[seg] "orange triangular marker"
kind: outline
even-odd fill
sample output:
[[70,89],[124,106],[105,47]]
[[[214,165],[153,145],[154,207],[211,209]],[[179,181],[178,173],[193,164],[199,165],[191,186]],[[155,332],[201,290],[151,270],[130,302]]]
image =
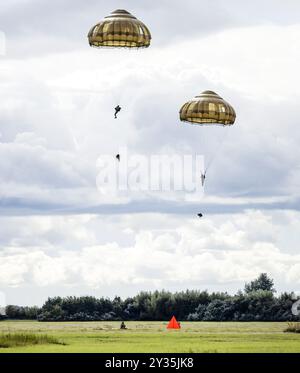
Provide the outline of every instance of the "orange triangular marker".
[[177,321],[174,315],[169,322],[167,326],[168,329],[179,329],[181,328],[179,323]]

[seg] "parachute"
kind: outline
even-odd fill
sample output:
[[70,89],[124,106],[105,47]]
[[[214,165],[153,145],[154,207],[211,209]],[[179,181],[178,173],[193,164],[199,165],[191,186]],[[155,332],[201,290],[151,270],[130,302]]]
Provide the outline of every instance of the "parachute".
[[232,106],[219,96],[219,95],[212,91],[204,91],[198,96],[184,104],[180,110],[180,120],[200,125],[207,125],[220,124],[226,126],[234,124],[236,116],[235,112]]
[[119,9],[114,11],[97,24],[91,28],[88,34],[89,46],[96,47],[135,48],[146,48],[150,46],[151,39],[151,35],[149,30],[144,23],[143,23],[127,11],[122,9]]
[[202,128],[200,140],[201,145],[200,150],[205,157],[205,167],[202,171],[201,179],[202,185],[204,184],[206,173],[211,164],[217,155],[217,151],[216,147],[220,148],[225,138],[225,131],[215,127],[220,126],[227,128],[234,124],[236,118],[236,114],[234,108],[216,93],[212,91],[207,90],[184,104],[179,111],[181,121],[188,122],[193,125],[204,126],[206,128]]
[[[90,47],[103,48],[109,48],[114,49],[118,48],[135,49],[147,48],[150,46],[151,38],[151,33],[145,24],[139,20],[129,12],[123,9],[117,9],[91,28],[88,34],[88,39]],[[124,90],[116,92],[111,92],[115,102],[116,107],[114,108],[115,112],[114,117],[116,119],[118,114],[123,106],[121,95],[124,95]],[[116,157],[120,162],[120,157]]]

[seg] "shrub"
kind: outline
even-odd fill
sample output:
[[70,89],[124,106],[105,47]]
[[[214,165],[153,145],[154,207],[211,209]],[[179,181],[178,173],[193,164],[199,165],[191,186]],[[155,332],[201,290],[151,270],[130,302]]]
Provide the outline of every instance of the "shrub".
[[46,335],[39,335],[28,333],[9,333],[5,334],[0,334],[0,348],[4,348],[24,346],[28,345],[49,344],[54,344],[65,345],[65,343],[53,337]]
[[296,333],[300,333],[300,322],[290,322],[289,321],[288,326],[284,331],[285,332]]

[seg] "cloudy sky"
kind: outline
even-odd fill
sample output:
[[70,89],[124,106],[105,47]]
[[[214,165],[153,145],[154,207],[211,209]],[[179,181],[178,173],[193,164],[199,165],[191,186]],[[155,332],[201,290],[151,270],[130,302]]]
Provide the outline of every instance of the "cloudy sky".
[[[48,296],[63,295],[129,296],[141,290],[168,289],[174,291],[192,288],[235,292],[261,272],[266,272],[274,278],[277,290],[300,291],[300,260],[299,245],[300,217],[300,105],[300,81],[299,72],[300,50],[300,3],[296,0],[263,0],[244,3],[238,0],[187,1],[81,0],[13,0],[0,3],[0,290],[10,304],[41,304]],[[204,196],[185,200],[180,193],[141,192],[131,191],[120,197],[100,194],[97,182],[99,156],[116,154],[120,146],[126,146],[131,153],[147,156],[158,154],[205,154],[205,148],[213,150],[215,138],[209,137],[203,145],[203,128],[180,123],[177,113],[184,102],[207,89],[216,91],[236,108],[237,123],[227,130],[226,138],[207,174]],[[151,31],[153,39],[149,49],[140,51],[98,50],[89,47],[86,36],[89,28],[118,7],[126,9],[143,21]],[[123,108],[117,121],[113,119],[113,109],[119,103]],[[195,216],[198,211],[205,213],[202,221]]]

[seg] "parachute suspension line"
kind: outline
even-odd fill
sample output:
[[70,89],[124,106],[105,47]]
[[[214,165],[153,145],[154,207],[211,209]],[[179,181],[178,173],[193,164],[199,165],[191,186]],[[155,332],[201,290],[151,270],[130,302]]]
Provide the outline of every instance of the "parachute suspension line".
[[116,89],[111,89],[112,94],[114,102],[114,107],[118,106],[118,105],[122,107],[122,94],[118,86]]
[[71,138],[74,148],[75,151],[77,152],[79,150],[80,146],[75,135],[74,136],[74,132],[70,124],[69,123],[67,124],[69,135]]
[[224,130],[224,134],[222,134],[222,136],[219,142],[217,147],[214,152],[212,156],[209,160],[206,167],[204,169],[204,173],[203,175],[205,179],[205,177],[207,172],[210,167],[215,160],[216,160],[220,150],[221,150],[222,146],[223,146],[224,142],[228,135],[228,128],[226,128],[231,126],[223,126]]

